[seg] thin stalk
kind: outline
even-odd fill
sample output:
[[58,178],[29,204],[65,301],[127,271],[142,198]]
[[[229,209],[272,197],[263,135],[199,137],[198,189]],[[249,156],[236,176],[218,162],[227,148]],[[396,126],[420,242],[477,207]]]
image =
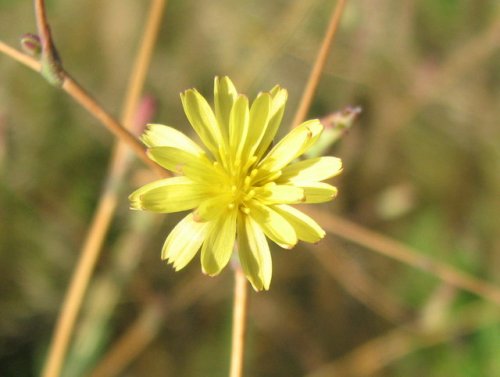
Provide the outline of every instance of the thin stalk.
[[292,123],[292,127],[299,125],[305,118],[309,109],[323,70],[325,65],[339,24],[342,16],[345,5],[347,0],[338,0],[338,1],[331,15],[329,24],[319,51],[309,77],[308,81]]
[[41,74],[51,84],[59,87],[63,84],[65,75],[52,38],[45,7],[45,0],[34,0],[34,7],[38,33],[41,44]]
[[[156,172],[159,176],[166,177],[168,173],[147,156],[146,149],[136,137],[126,129],[111,115],[82,87],[66,73],[64,73],[64,80],[62,86],[63,90],[111,132],[115,136],[129,146],[140,159]],[[27,55],[22,53],[15,49],[0,41],[0,51],[17,61],[37,72],[41,71],[42,65],[35,59]]]
[[242,375],[244,355],[244,346],[246,326],[247,300],[248,295],[246,278],[243,273],[239,266],[234,268],[235,280],[233,302],[233,318],[232,341],[231,354],[230,377],[241,377]]
[[16,61],[24,65],[37,72],[40,72],[41,68],[41,64],[36,60],[30,56],[25,54],[10,46],[1,41],[0,42],[0,52],[1,52],[10,57]]
[[[128,150],[120,142],[115,148],[108,172],[108,180],[100,199],[80,255],[81,255],[74,272],[55,328],[45,368],[42,375],[48,377],[59,376],[80,309],[93,271],[118,202],[118,182],[122,180],[127,167],[126,158]],[[122,122],[129,130],[133,125],[133,118],[137,108],[151,58],[154,44],[165,4],[165,0],[153,0],[150,9],[145,31],[132,73],[127,92],[122,118]],[[96,111],[102,119],[118,124],[88,96],[86,96],[87,109],[96,115]],[[63,88],[75,81],[66,79]],[[134,145],[137,140],[134,136]]]
[[[143,307],[142,311],[132,325],[126,329],[109,349],[92,372],[88,375],[92,377],[107,377],[118,376],[124,373],[127,367],[155,340],[164,324],[169,322],[170,316],[185,310],[196,302],[203,296],[217,287],[220,282],[215,279],[206,280],[202,274],[194,278],[189,278],[177,284],[169,294],[168,305],[163,302],[163,297],[157,295],[151,292],[151,288],[147,287],[142,287],[141,292],[141,297],[148,297]],[[161,316],[150,316],[144,321],[147,312],[151,312],[154,307],[161,310]]]
[[104,110],[104,108],[82,87],[73,79],[66,74],[62,88],[78,103],[104,125],[120,140],[127,144],[132,149],[136,155],[159,175],[163,177],[169,176],[167,172],[148,157],[144,146],[134,135],[120,124],[117,120]]
[[445,263],[437,261],[409,247],[402,243],[353,223],[330,214],[324,211],[315,211],[313,215],[324,227],[327,231],[340,237],[367,248],[371,250],[426,272],[455,287],[473,293],[486,300],[500,305],[500,288],[486,281],[477,278],[454,268]]

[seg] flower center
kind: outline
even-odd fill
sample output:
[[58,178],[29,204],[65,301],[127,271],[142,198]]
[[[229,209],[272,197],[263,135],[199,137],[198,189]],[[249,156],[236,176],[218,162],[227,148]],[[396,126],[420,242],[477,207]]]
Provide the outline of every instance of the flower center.
[[228,209],[233,209],[237,208],[247,215],[249,213],[248,202],[255,197],[256,192],[253,186],[255,177],[258,173],[258,169],[249,170],[241,166],[241,161],[237,160],[226,172],[228,181],[227,190],[229,197]]

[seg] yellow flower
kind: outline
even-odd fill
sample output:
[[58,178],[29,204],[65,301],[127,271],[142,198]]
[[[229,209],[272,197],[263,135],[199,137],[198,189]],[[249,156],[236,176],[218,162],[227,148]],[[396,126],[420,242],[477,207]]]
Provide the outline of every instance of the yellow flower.
[[293,162],[318,140],[323,128],[319,120],[310,120],[298,126],[271,148],[272,143],[282,118],[287,97],[287,91],[277,86],[269,92],[260,93],[250,106],[247,97],[238,93],[228,77],[216,78],[214,87],[215,107],[213,111],[205,99],[194,89],[187,90],[181,96],[183,107],[189,121],[204,145],[206,150],[176,129],[158,124],[150,124],[142,139],[149,148],[148,153],[151,159],[178,176],[149,183],[132,193],[129,198],[133,209],[167,213],[191,210],[175,227],[167,238],[162,250],[162,257],[179,270],[186,266],[201,248],[201,264],[203,272],[212,276],[220,273],[236,249],[242,269],[255,290],[269,289],[272,273],[272,262],[267,237],[283,248],[290,249],[300,240],[313,243],[323,238],[326,232],[312,219],[289,204],[327,202],[336,196],[337,188],[322,181],[341,173],[341,160],[334,157],[320,157]]

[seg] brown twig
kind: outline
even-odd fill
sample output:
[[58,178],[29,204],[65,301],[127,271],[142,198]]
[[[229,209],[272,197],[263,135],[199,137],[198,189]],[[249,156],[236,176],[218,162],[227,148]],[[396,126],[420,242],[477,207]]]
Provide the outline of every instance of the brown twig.
[[[80,309],[91,277],[100,253],[101,248],[117,205],[118,197],[118,188],[116,184],[107,184],[102,194],[80,254],[80,258],[74,272],[56,324],[43,376],[59,376],[74,328],[77,316]],[[153,49],[154,44],[165,4],[165,0],[153,0],[147,22],[145,31],[132,73],[128,88],[122,116],[122,122],[129,130],[133,125],[133,119],[139,101]],[[121,180],[126,170],[125,160],[127,149],[121,144],[115,148],[108,172],[108,182],[117,182]],[[80,103],[102,121],[110,123],[119,132],[122,127],[111,117],[97,105],[89,95],[77,97],[85,99],[85,103]],[[67,77],[63,87],[66,91],[69,84],[70,91],[86,94],[75,82]],[[133,137],[135,146],[137,140]]]
[[135,321],[119,340],[116,345],[109,354],[107,354],[104,360],[91,374],[92,377],[106,377],[119,375],[124,367],[129,361],[134,359],[137,355],[153,341],[162,325],[162,319],[164,316],[164,309],[159,300],[148,305],[144,308],[139,316]]
[[324,211],[315,211],[313,216],[331,233],[384,255],[431,274],[453,286],[473,293],[500,306],[500,288],[480,279],[476,278],[438,261],[424,255],[400,242],[394,240],[386,236],[364,228],[351,222],[330,214]]
[[310,107],[313,97],[318,85],[320,78],[328,57],[329,52],[341,19],[346,2],[346,0],[338,0],[336,5],[331,15],[330,21],[321,46],[310,74],[308,81],[292,123],[292,127],[299,125],[305,118]]
[[41,75],[45,78],[52,84],[56,86],[61,86],[64,81],[64,72],[61,65],[58,54],[54,45],[46,12],[44,0],[34,0],[34,5],[37,27],[41,45]]
[[411,313],[410,309],[403,305],[387,292],[383,286],[368,275],[342,248],[340,244],[332,239],[326,239],[317,245],[311,245],[310,249],[315,249],[312,255],[318,259],[320,265],[353,297],[379,315],[394,323],[401,323],[407,319]]
[[0,52],[1,52],[22,64],[39,73],[41,69],[41,64],[36,60],[30,56],[23,53],[17,50],[1,41],[0,42]]
[[242,375],[244,356],[244,345],[247,308],[247,298],[248,294],[246,277],[240,267],[238,265],[234,270],[235,277],[233,305],[233,318],[232,341],[231,354],[230,377],[241,377]]
[[160,176],[164,177],[169,176],[167,172],[149,158],[143,145],[133,134],[122,126],[117,120],[104,110],[104,109],[93,97],[88,94],[84,88],[80,86],[77,82],[67,75],[66,75],[62,88],[82,106],[113,133],[117,138],[125,143],[133,150],[136,155],[155,171]]
[[459,315],[455,315],[449,320],[444,322],[436,328],[419,328],[421,324],[419,320],[413,321],[406,326],[396,328],[357,347],[346,355],[332,362],[323,365],[311,373],[307,377],[348,376],[356,377],[371,376],[400,359],[420,349],[431,347],[450,340],[476,331],[484,327],[498,323],[498,310],[489,310],[492,308],[485,308],[483,303],[479,304],[471,304]]
[[[62,89],[99,121],[113,134],[119,139],[128,145],[140,159],[153,169],[157,174],[163,177],[168,176],[167,172],[150,159],[148,157],[145,149],[141,142],[131,133],[127,130],[112,116],[82,87],[65,72]],[[35,71],[40,72],[42,65],[32,57],[22,53],[0,41],[0,51]]]
[[[150,343],[155,339],[166,320],[168,316],[186,309],[206,293],[213,290],[215,285],[220,284],[220,280],[212,279],[206,280],[204,276],[200,275],[188,281],[183,281],[177,284],[170,296],[166,306],[158,296],[147,294],[151,299],[147,301],[142,313],[128,329],[118,338],[114,344],[97,365],[90,375],[92,377],[111,377],[119,375],[135,358],[139,356]],[[163,316],[148,317],[148,312],[155,311],[162,310]],[[145,317],[148,318],[148,324],[145,323]]]

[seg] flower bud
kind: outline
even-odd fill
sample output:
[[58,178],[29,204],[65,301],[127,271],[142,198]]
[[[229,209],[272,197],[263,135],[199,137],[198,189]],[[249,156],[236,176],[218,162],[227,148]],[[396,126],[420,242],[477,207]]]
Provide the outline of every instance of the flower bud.
[[41,46],[41,42],[39,36],[35,34],[31,33],[27,33],[23,35],[22,34],[20,42],[22,50],[27,54],[33,57],[38,58],[39,58],[42,50]]

